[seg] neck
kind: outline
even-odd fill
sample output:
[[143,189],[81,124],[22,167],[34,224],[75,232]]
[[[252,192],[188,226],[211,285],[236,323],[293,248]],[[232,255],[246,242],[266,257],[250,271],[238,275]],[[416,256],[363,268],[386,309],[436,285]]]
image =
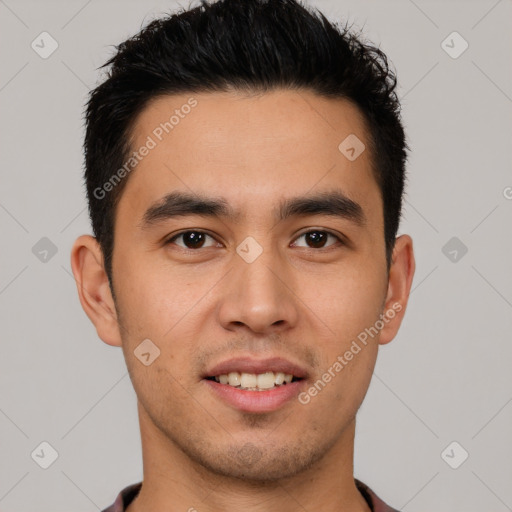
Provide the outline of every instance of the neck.
[[243,510],[250,512],[294,512],[299,509],[306,510],[321,510],[325,512],[372,512],[356,486],[353,475],[353,453],[355,429],[355,418],[347,427],[326,455],[306,470],[291,477],[268,481],[254,481],[217,474],[194,461],[153,425],[139,404],[144,475],[142,488],[138,495],[128,507],[126,512],[147,512],[154,510],[201,512],[236,512]]

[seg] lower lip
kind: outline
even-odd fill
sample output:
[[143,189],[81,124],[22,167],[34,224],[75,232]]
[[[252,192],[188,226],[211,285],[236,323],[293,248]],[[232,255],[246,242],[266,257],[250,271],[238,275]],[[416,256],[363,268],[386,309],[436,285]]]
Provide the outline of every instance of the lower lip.
[[212,380],[204,379],[203,380],[215,394],[230,405],[239,410],[245,412],[262,413],[275,411],[281,407],[287,402],[296,397],[304,386],[306,381],[304,379],[285,384],[265,391],[257,391],[243,390],[226,384],[222,384]]

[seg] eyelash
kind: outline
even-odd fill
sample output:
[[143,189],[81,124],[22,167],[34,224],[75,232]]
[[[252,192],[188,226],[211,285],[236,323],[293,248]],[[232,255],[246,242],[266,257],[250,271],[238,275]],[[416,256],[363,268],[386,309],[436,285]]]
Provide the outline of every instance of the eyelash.
[[[300,238],[311,233],[320,233],[329,235],[337,240],[341,245],[345,245],[345,243],[341,237],[329,231],[321,229],[313,229],[308,231],[304,232],[297,236],[294,242]],[[215,240],[215,237],[204,231],[198,230],[189,230],[191,229],[181,232],[172,236],[172,237],[165,241],[164,245],[172,244],[175,240],[184,235],[190,233],[204,234]],[[311,247],[305,247],[308,249],[317,251],[328,250],[336,246],[336,244],[333,244],[326,247],[317,248]],[[192,249],[187,247],[177,246],[186,251],[195,252],[201,249],[203,249],[203,247],[196,249]]]

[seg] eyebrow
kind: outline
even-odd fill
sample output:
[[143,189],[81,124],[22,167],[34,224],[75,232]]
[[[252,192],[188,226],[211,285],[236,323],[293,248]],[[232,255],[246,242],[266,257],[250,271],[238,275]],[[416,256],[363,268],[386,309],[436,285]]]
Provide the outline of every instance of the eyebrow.
[[[200,194],[192,194],[185,192],[173,191],[162,198],[147,209],[144,214],[140,226],[143,230],[148,229],[154,225],[166,220],[177,217],[195,215],[206,217],[219,218],[235,221],[241,217],[241,211],[235,211],[225,198],[219,197],[207,197]],[[341,190],[333,190],[309,195],[283,199],[274,211],[274,219],[278,222],[294,216],[325,215],[332,216],[348,220],[360,227],[366,225],[366,218],[363,209],[360,204],[347,197]]]

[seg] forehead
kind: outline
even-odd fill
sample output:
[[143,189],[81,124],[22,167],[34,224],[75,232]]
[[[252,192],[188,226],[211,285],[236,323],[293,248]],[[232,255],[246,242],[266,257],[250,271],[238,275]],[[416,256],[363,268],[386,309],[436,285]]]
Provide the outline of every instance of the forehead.
[[[323,192],[334,188],[343,190],[347,196],[369,207],[380,200],[380,194],[372,172],[367,131],[364,119],[358,108],[346,100],[324,98],[308,91],[279,90],[256,95],[238,93],[201,93],[162,96],[151,101],[136,120],[132,133],[132,150],[137,151],[145,146],[151,147],[140,160],[131,174],[120,202],[128,195],[132,209],[140,210],[172,190],[178,190],[225,197],[236,211],[261,214],[279,197],[304,195],[309,191]],[[359,152],[366,146],[355,160],[347,149]]]

